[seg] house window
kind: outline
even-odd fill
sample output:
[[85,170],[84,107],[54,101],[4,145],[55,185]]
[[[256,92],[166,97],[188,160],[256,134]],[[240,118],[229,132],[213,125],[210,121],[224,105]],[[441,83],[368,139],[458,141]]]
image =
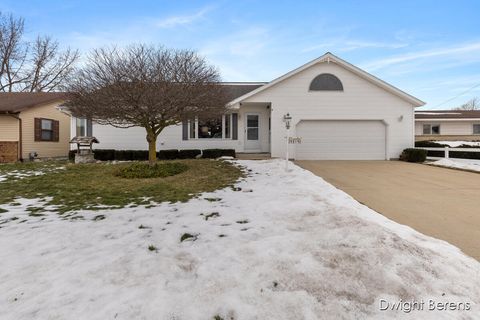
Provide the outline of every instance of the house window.
[[225,118],[225,138],[228,139],[231,137],[231,115],[229,114],[224,116]]
[[423,134],[426,135],[439,135],[440,133],[440,125],[436,124],[437,125],[431,124],[424,124],[423,127]]
[[199,139],[210,138],[214,138],[221,139],[222,137],[222,119],[221,117],[219,118],[209,119],[207,120],[203,119],[199,119],[198,122],[198,137]]
[[189,137],[190,139],[194,139],[195,137],[195,133],[196,119],[193,119],[189,120]]
[[310,91],[343,91],[343,85],[342,83],[335,75],[327,73],[323,73],[315,77],[311,82],[309,88]]
[[473,134],[480,134],[480,124],[473,124]]
[[44,141],[53,141],[54,136],[53,125],[53,120],[45,119],[41,119],[41,140]]
[[83,137],[83,136],[87,136],[87,119],[81,118],[77,118],[76,121],[76,136]]

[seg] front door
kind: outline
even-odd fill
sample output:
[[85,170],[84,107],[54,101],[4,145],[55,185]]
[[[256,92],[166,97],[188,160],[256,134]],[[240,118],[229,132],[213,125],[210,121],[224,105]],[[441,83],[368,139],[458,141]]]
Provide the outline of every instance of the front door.
[[246,114],[245,129],[245,152],[260,152],[261,150],[260,142],[259,137],[260,132],[259,121],[259,114],[248,113]]

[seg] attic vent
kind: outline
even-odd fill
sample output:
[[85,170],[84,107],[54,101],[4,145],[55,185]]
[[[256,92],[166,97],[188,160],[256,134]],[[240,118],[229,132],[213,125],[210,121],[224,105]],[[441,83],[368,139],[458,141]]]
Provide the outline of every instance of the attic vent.
[[314,78],[310,84],[309,90],[312,91],[343,91],[343,86],[341,82],[335,75],[327,73],[325,73],[319,75]]

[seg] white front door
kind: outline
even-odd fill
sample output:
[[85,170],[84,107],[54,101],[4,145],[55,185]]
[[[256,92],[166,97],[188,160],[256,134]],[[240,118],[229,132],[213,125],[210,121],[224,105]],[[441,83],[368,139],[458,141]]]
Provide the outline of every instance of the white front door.
[[245,118],[246,116],[245,125],[245,152],[260,152],[261,150],[259,135],[260,135],[260,118],[259,114],[252,113],[245,114]]

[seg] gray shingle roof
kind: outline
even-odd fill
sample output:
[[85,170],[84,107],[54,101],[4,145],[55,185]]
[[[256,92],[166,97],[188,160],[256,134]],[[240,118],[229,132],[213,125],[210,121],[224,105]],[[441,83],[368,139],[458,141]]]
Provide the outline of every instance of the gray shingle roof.
[[12,93],[8,92],[2,92],[0,95],[0,112],[11,112],[15,113],[28,108],[47,103],[57,101],[64,100],[66,96],[66,93],[54,92],[16,92]]
[[464,119],[473,118],[480,119],[480,110],[424,110],[420,111],[415,111],[415,119]]

